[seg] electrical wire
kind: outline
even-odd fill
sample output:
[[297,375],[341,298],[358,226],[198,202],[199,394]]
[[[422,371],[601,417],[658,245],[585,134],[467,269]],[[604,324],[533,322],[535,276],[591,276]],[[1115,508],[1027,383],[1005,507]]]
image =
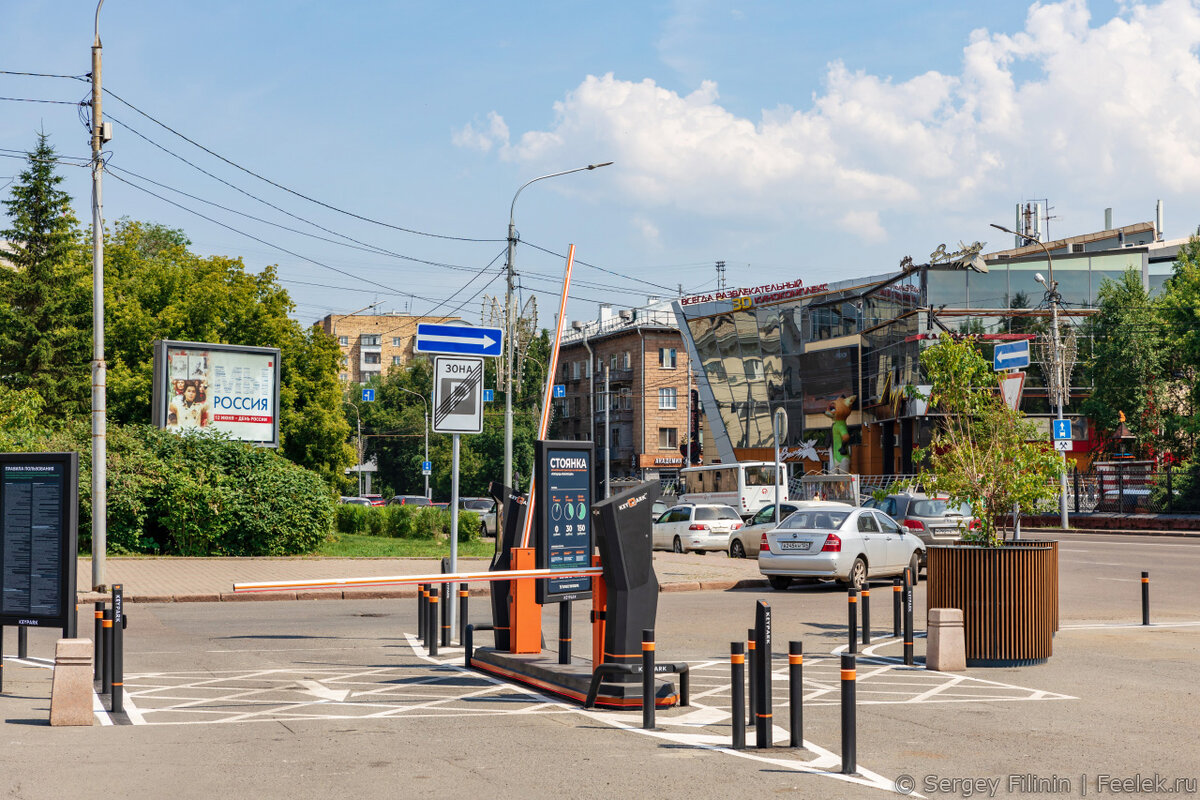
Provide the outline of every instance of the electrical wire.
[[74,101],[49,100],[45,99],[25,98],[0,96],[0,101],[24,102],[33,103],[51,104],[72,105],[78,104]]
[[[576,259],[576,263],[596,269],[609,274],[639,283],[661,289],[669,293],[673,294],[675,290],[652,282],[626,275],[604,267],[584,261],[580,259]],[[518,240],[518,241],[544,253],[565,259],[565,255],[540,246],[524,240]]]
[[89,76],[88,74],[80,75],[69,75],[42,73],[13,71],[7,70],[0,70],[0,74],[5,75],[32,77],[63,78],[78,80],[86,80]]

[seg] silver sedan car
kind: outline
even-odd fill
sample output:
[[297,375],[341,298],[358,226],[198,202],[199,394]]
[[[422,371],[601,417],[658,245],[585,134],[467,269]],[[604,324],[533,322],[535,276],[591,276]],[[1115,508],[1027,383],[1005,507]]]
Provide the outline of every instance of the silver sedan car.
[[886,514],[873,509],[849,507],[838,503],[813,503],[791,515],[776,528],[765,535],[766,541],[758,556],[760,572],[766,576],[772,587],[779,590],[786,589],[794,578],[834,579],[843,584],[860,588],[870,579],[898,577],[908,568],[915,582],[924,553],[924,543],[915,535],[908,533]]
[[[775,504],[770,504],[752,516],[745,526],[735,532],[731,538],[729,548],[729,558],[756,558],[759,551],[764,534],[775,528]],[[781,521],[799,509],[808,507],[815,504],[819,505],[823,501],[797,501],[779,503]],[[850,504],[844,504],[849,509]]]

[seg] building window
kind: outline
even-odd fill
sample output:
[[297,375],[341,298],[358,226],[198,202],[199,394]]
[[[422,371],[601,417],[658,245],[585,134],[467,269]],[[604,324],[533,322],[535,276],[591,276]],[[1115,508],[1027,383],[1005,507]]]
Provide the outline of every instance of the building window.
[[344,372],[340,373],[339,378],[342,381],[348,381],[349,377],[347,373]]
[[621,407],[625,410],[632,410],[632,389],[628,388],[623,388],[620,392]]
[[609,364],[609,369],[613,370],[617,369],[618,363],[618,354],[614,353],[610,355]]
[[403,363],[403,356],[393,355],[391,362],[393,366],[401,366]]
[[348,365],[349,361],[349,360],[348,356],[342,354],[341,359],[341,364],[344,366]]
[[349,336],[339,336],[339,345],[344,347],[345,346],[349,346]]
[[659,359],[660,367],[666,369],[672,369],[676,368],[677,356],[677,352],[675,348],[659,348]]
[[673,450],[678,447],[677,428],[659,428],[659,449],[668,449]]
[[375,352],[365,352],[363,355],[363,364],[380,364],[381,362],[380,354]]
[[622,368],[626,370],[631,369],[631,355],[630,351],[624,351],[622,361]]
[[676,387],[659,388],[659,410],[673,410],[677,409]]
[[571,380],[578,380],[580,376],[580,362],[571,362]]
[[380,346],[380,336],[376,334],[362,334],[360,337],[360,346]]
[[392,347],[401,347],[403,341],[402,337],[392,337],[391,342]]
[[617,449],[621,446],[621,428],[614,428],[611,432],[611,444],[612,448]]

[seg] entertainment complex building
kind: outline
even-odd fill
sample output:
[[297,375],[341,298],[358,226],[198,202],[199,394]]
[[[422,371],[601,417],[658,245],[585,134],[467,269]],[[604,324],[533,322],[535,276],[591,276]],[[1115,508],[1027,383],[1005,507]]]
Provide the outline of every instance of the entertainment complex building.
[[[704,452],[704,463],[774,460],[773,413],[783,408],[788,420],[788,433],[781,445],[793,475],[829,469],[833,430],[849,434],[842,471],[870,475],[912,474],[914,449],[929,443],[934,422],[922,401],[907,397],[906,386],[922,388],[918,355],[943,332],[980,334],[990,359],[988,343],[1030,338],[1033,358],[1020,407],[1049,435],[1051,408],[1038,354],[1049,335],[1051,313],[1045,290],[1034,275],[1051,273],[1041,245],[1032,244],[980,257],[978,248],[939,248],[924,265],[907,258],[889,272],[812,286],[800,280],[683,298],[673,304],[690,358],[710,433]],[[1081,325],[1095,310],[1102,281],[1120,279],[1127,270],[1137,270],[1146,289],[1156,291],[1169,276],[1182,239],[1164,243],[1154,222],[1113,228],[1106,217],[1106,231],[1044,243],[1052,258],[1052,276],[1061,294],[1060,321],[1066,355],[1085,362],[1089,349]],[[1070,399],[1064,410],[1074,422],[1071,458],[1085,466],[1096,443],[1086,419],[1078,415],[1079,403],[1090,389],[1068,379]]]

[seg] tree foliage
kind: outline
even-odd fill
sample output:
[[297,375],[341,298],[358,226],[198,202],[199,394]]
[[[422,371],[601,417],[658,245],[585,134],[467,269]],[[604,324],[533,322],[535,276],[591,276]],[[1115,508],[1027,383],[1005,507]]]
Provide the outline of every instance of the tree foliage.
[[967,536],[993,546],[1001,543],[1005,534],[1005,521],[1018,503],[1025,510],[1056,497],[1056,487],[1051,483],[1060,476],[1062,467],[1060,457],[1042,442],[1034,425],[1005,405],[997,389],[991,365],[979,354],[974,338],[956,338],[945,333],[938,342],[921,353],[921,364],[931,389],[928,399],[931,409],[941,413],[929,446],[915,453],[922,466],[918,480],[928,491],[949,496],[951,502],[969,502],[983,526]]
[[35,391],[44,401],[43,414],[58,421],[86,413],[90,407],[91,279],[78,224],[71,210],[69,195],[57,187],[64,179],[54,171],[55,151],[43,132],[11,190],[11,197],[5,200],[10,226],[0,231],[0,239],[8,239],[11,249],[0,253],[0,381],[12,389]]

